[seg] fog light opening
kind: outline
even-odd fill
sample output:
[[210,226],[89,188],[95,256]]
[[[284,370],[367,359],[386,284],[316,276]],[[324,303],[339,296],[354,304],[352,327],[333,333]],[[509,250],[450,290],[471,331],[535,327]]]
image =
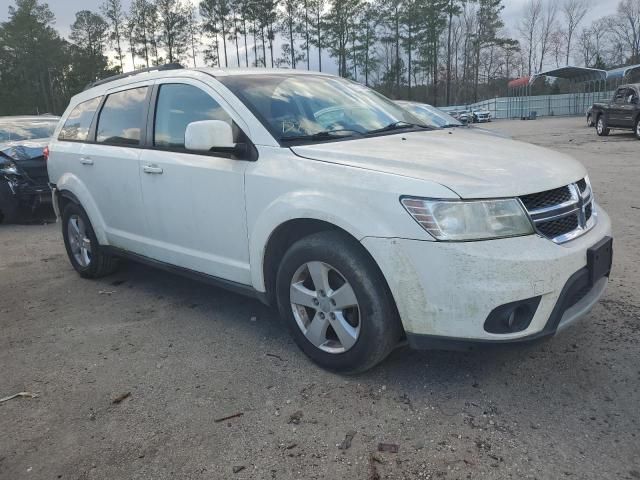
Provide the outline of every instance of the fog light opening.
[[530,299],[514,302],[500,306],[493,310],[487,318],[484,325],[484,329],[489,333],[502,334],[516,333],[527,329],[532,321],[540,301],[540,297],[535,297]]

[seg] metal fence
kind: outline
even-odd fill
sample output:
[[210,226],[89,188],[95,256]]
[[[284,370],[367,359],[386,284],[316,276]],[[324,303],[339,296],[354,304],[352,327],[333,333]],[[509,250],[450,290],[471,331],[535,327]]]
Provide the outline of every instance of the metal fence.
[[500,97],[479,102],[473,104],[444,107],[441,110],[450,111],[459,111],[463,110],[472,111],[481,109],[490,111],[494,119],[525,118],[548,116],[567,116],[584,115],[589,107],[595,102],[601,101],[612,98],[613,91],[607,92],[584,92],[568,94],[510,97]]

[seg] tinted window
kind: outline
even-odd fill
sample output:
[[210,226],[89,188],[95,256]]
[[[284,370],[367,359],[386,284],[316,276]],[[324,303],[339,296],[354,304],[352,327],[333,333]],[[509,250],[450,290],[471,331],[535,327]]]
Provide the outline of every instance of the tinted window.
[[616,91],[615,100],[616,103],[624,103],[625,99],[626,90],[625,88],[621,88]]
[[95,98],[78,104],[67,118],[58,138],[61,140],[75,140],[82,141],[87,140],[90,126],[94,116],[95,112],[99,105],[101,97],[97,97]]
[[192,122],[206,120],[221,120],[231,124],[237,141],[239,131],[228,114],[222,108],[210,95],[196,87],[184,84],[165,84],[160,86],[156,109],[154,135],[154,145],[169,148],[185,148],[185,133],[187,125]]
[[96,140],[100,143],[104,143],[130,145],[140,145],[141,132],[145,124],[145,119],[143,118],[147,87],[142,87],[110,94],[107,98],[99,116]]

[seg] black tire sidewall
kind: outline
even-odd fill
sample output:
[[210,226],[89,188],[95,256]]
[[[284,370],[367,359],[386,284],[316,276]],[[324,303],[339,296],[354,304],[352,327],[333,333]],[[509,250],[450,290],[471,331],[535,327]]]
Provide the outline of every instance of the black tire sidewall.
[[640,140],[640,115],[636,120],[634,127],[634,133],[636,137],[636,139]]
[[[100,246],[89,219],[84,209],[78,204],[71,202],[64,209],[62,217],[62,229],[64,244],[70,261],[74,269],[82,276],[87,278],[91,278],[97,276],[98,260],[98,255],[100,255]],[[84,267],[77,262],[71,250],[68,234],[68,226],[69,218],[73,215],[77,215],[81,217],[86,226],[86,232],[91,244],[91,260],[88,266]]]
[[[370,368],[386,357],[400,339],[401,328],[394,304],[384,278],[376,265],[357,241],[340,232],[323,232],[305,238],[295,243],[285,255],[278,271],[276,292],[280,314],[290,331],[295,341],[305,354],[322,367],[340,373],[358,373]],[[332,354],[320,350],[307,340],[297,323],[293,314],[289,298],[290,282],[299,266],[311,261],[321,261],[337,269],[349,283],[353,289],[359,304],[361,328],[359,337],[355,345],[344,353]]]

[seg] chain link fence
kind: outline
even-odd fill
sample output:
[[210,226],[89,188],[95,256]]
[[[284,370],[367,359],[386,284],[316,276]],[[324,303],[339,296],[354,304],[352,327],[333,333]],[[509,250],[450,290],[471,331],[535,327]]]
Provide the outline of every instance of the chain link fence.
[[584,115],[588,109],[593,103],[610,99],[613,95],[614,91],[604,92],[586,92],[566,94],[512,97],[499,97],[471,104],[443,107],[441,109],[448,112],[455,111],[461,111],[490,110],[493,119],[531,118],[549,116],[571,116]]

